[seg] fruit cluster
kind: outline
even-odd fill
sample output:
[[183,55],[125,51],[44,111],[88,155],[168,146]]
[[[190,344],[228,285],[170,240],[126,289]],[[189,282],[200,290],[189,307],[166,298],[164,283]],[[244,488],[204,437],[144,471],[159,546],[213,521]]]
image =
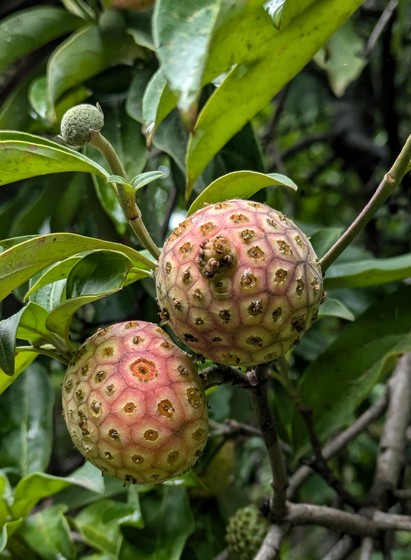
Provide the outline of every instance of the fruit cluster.
[[[310,242],[301,230],[288,218],[264,204],[236,199],[205,206],[183,221],[168,238],[161,252],[156,272],[156,291],[161,317],[185,345],[198,355],[219,364],[238,366],[250,366],[275,360],[294,346],[316,318],[323,296],[321,270]],[[193,466],[205,446],[208,432],[206,400],[195,361],[169,338],[159,326],[151,323],[133,321],[117,324],[97,332],[80,347],[70,363],[63,384],[63,407],[66,423],[75,444],[82,454],[104,472],[131,483],[157,483],[179,475]]]

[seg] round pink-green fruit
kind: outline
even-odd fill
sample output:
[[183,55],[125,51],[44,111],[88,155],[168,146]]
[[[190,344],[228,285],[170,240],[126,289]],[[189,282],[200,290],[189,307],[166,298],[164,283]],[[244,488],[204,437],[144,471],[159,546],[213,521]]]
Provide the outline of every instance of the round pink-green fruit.
[[288,217],[266,205],[247,200],[236,199],[207,205],[184,220],[171,234],[163,247],[156,274],[156,292],[162,320],[170,325],[179,338],[193,351],[219,364],[246,366],[272,361],[284,354],[298,342],[317,316],[323,293],[322,273],[312,246],[305,234]]
[[63,383],[62,395],[63,411],[68,430],[76,447],[86,458],[103,472],[128,482],[140,484],[161,482],[177,476],[191,468],[202,453],[208,435],[207,404],[196,366],[188,355],[176,345],[158,325],[141,321],[132,321],[112,325],[95,333],[77,351],[68,367]]

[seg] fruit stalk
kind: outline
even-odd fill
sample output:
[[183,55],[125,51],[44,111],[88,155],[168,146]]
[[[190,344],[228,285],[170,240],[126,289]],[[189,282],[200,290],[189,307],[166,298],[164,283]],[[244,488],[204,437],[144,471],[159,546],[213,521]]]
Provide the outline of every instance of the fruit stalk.
[[[160,250],[151,237],[143,221],[141,212],[136,202],[134,190],[131,185],[124,183],[116,183],[116,192],[125,217],[139,240],[142,244],[153,256],[157,260],[160,255]],[[92,135],[89,143],[101,152],[107,161],[113,173],[122,177],[127,180],[126,172],[120,159],[110,142],[99,132]]]
[[253,406],[268,453],[273,477],[272,486],[273,490],[273,494],[270,501],[270,506],[272,517],[274,521],[282,521],[287,513],[286,499],[286,495],[288,484],[288,476],[282,451],[279,437],[277,432],[274,418],[271,411],[267,396],[269,368],[269,364],[263,364],[256,367],[254,371],[257,381],[255,387],[251,390],[251,394]]
[[355,237],[360,233],[393,192],[400,183],[406,173],[410,170],[411,154],[411,134],[404,145],[399,155],[389,171],[384,176],[376,191],[368,203],[351,225],[341,237],[319,261],[323,274],[327,269],[352,242]]

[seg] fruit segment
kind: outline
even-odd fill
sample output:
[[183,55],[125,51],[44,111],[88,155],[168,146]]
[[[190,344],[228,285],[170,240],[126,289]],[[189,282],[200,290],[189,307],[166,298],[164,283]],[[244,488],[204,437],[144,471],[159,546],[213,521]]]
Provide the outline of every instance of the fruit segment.
[[207,404],[196,366],[188,355],[175,345],[163,329],[154,324],[141,321],[133,321],[113,325],[100,330],[88,339],[78,350],[68,368],[63,383],[63,410],[66,423],[74,443],[80,452],[103,472],[131,483],[158,483],[181,474],[193,466],[201,454],[208,437]]
[[228,365],[247,366],[272,361],[285,353],[296,344],[315,319],[323,297],[322,274],[314,251],[306,235],[288,218],[264,204],[238,199],[205,206],[181,223],[168,238],[161,253],[156,274],[156,292],[162,321],[169,324],[180,339],[193,351],[217,363]]

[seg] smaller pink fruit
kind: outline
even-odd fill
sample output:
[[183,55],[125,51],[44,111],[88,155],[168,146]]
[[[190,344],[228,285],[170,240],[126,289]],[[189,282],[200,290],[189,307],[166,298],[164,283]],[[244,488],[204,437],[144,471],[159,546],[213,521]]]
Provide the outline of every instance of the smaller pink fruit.
[[98,331],[79,348],[68,367],[63,383],[63,411],[66,424],[75,445],[86,458],[105,473],[132,483],[158,483],[177,476],[192,467],[202,453],[208,434],[207,411],[206,400],[196,366],[188,355],[176,345],[158,325],[141,321],[132,321],[113,325]]

